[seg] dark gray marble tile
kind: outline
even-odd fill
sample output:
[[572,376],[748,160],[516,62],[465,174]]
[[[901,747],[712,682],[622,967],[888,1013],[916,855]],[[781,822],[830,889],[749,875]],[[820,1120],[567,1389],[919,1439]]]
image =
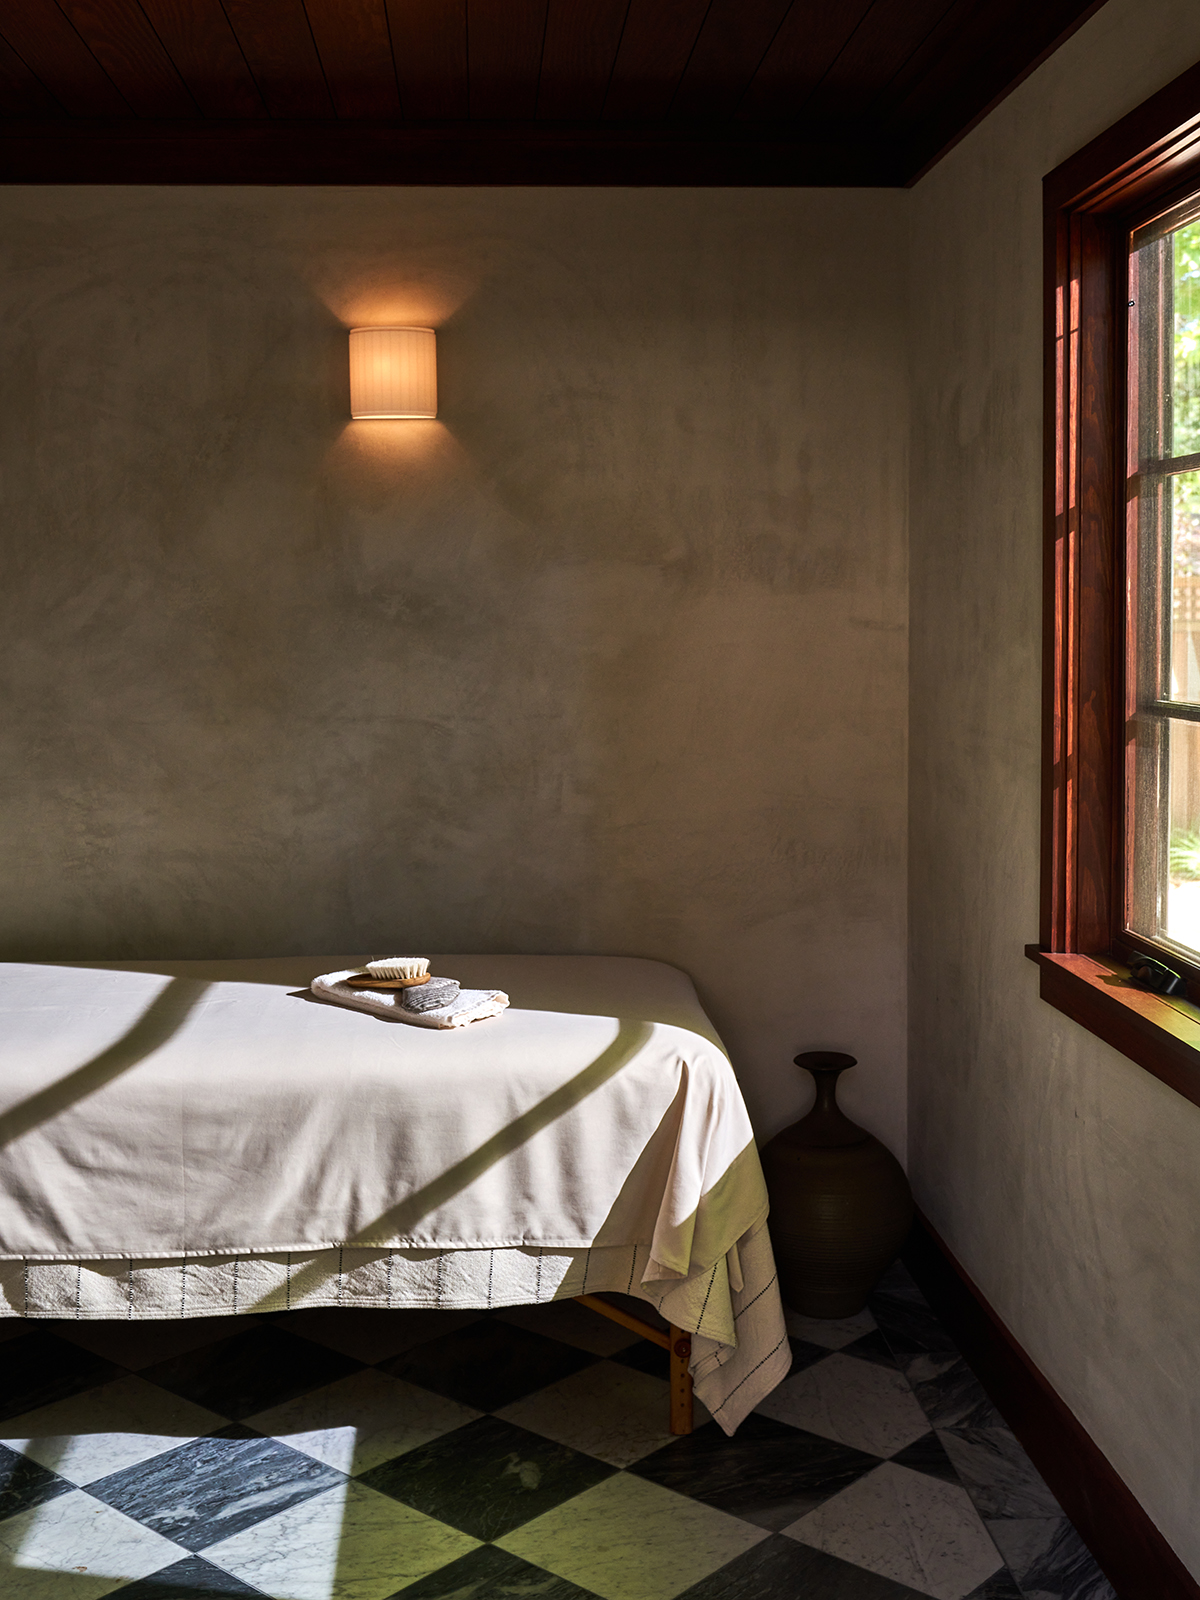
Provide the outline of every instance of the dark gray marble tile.
[[914,1386],[932,1381],[962,1364],[963,1358],[956,1352],[924,1352],[910,1353],[899,1359],[897,1363]]
[[34,1409],[69,1397],[123,1375],[124,1369],[64,1339],[35,1327],[32,1331],[7,1341],[3,1345],[4,1380],[0,1395],[0,1420],[17,1416]]
[[[669,1354],[664,1348],[641,1338],[632,1344],[613,1353],[608,1359],[630,1368],[669,1381]],[[828,1351],[821,1350],[820,1355],[828,1355]]]
[[930,1352],[957,1356],[958,1352],[951,1338],[930,1308],[922,1302],[885,1293],[875,1293],[870,1297],[869,1308],[898,1361],[902,1363],[911,1356]]
[[1061,1508],[1012,1432],[1002,1424],[983,1428],[961,1427],[939,1430],[939,1436],[960,1478],[982,1516],[989,1518],[1023,1519],[1062,1516]]
[[964,1600],[1026,1600],[1008,1569],[1002,1568],[969,1594]]
[[286,1311],[270,1316],[270,1322],[286,1331],[327,1346],[371,1365],[427,1342],[432,1338],[444,1336],[490,1313],[464,1309],[445,1310],[432,1307],[386,1309],[343,1304]]
[[961,1357],[946,1365],[919,1360],[907,1364],[905,1370],[920,1405],[935,1428],[982,1429],[1006,1426],[973,1373]]
[[139,1376],[228,1418],[240,1419],[272,1407],[361,1369],[362,1363],[327,1347],[264,1323],[143,1369]]
[[872,1295],[883,1294],[895,1299],[905,1300],[920,1306],[928,1307],[928,1303],[903,1262],[897,1259],[884,1273],[875,1286]]
[[817,1345],[797,1337],[788,1337],[792,1355],[792,1364],[789,1375],[793,1375],[836,1353],[828,1347]]
[[958,1484],[960,1480],[942,1442],[935,1433],[931,1431],[890,1458],[896,1464],[916,1470],[950,1483]]
[[122,1600],[258,1600],[263,1593],[199,1557],[194,1556],[177,1563],[121,1589]]
[[495,1540],[612,1475],[615,1469],[596,1459],[493,1417],[483,1417],[359,1476],[355,1481],[384,1493],[425,1514],[483,1540]]
[[1061,1515],[1053,1518],[989,1520],[987,1525],[990,1533],[1027,1600],[1118,1600],[1114,1591],[1068,1518]]
[[778,1534],[764,1541],[677,1596],[675,1600],[929,1600],[929,1596]]
[[841,1353],[847,1355],[856,1356],[883,1366],[894,1367],[898,1364],[884,1334],[880,1331],[876,1330],[843,1347]]
[[0,1521],[45,1502],[71,1489],[75,1486],[59,1477],[54,1472],[0,1444]]
[[444,1600],[594,1600],[593,1593],[491,1545],[483,1545],[403,1590],[392,1600]]
[[664,1333],[668,1332],[670,1324],[661,1314],[656,1307],[646,1300],[617,1291],[605,1291],[601,1298]]
[[235,1426],[227,1431],[207,1436],[88,1485],[88,1493],[189,1550],[198,1552],[345,1480],[343,1474],[270,1438],[244,1437],[245,1430]]
[[633,1474],[773,1531],[779,1531],[880,1465],[880,1458],[752,1412],[730,1439],[713,1421],[659,1450],[627,1470]]
[[599,1360],[591,1353],[498,1319],[485,1318],[378,1364],[382,1371],[485,1412],[496,1411]]

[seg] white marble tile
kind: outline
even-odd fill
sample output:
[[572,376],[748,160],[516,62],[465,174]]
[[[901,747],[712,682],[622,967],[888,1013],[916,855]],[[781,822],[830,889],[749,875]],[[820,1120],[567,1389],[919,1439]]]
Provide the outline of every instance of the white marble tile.
[[[521,1328],[553,1338],[601,1357],[610,1356],[637,1343],[640,1336],[571,1299],[534,1305],[507,1308],[497,1314],[499,1318]],[[653,1308],[644,1306],[647,1319]]]
[[133,1370],[138,1370],[250,1329],[263,1319],[251,1315],[241,1315],[234,1317],[203,1317],[172,1320],[106,1320],[55,1323],[55,1332],[97,1355]]
[[134,1375],[7,1420],[2,1425],[2,1443],[81,1486],[163,1453],[226,1424],[226,1418],[176,1396]]
[[929,1423],[903,1375],[892,1369],[838,1352],[785,1380],[756,1408],[759,1413],[879,1456],[890,1456],[929,1431]]
[[382,1600],[478,1546],[480,1541],[436,1521],[362,1484],[348,1482],[291,1508],[205,1550],[202,1557],[276,1600]]
[[[669,1425],[669,1386],[665,1380],[603,1360],[499,1411],[497,1415],[530,1431],[576,1449],[618,1467],[626,1467],[672,1441]],[[695,1427],[712,1420],[702,1402],[695,1400]]]
[[888,1462],[783,1530],[787,1536],[940,1600],[962,1600],[1002,1566],[1000,1554],[963,1488]]
[[482,1416],[479,1411],[369,1368],[283,1404],[245,1419],[249,1426],[350,1475],[357,1475]]
[[870,1311],[865,1309],[853,1317],[840,1319],[811,1318],[785,1308],[785,1322],[790,1335],[832,1350],[838,1350],[876,1329],[877,1325]]
[[78,1489],[0,1523],[0,1593],[8,1600],[93,1600],[186,1557],[189,1552]]
[[481,1313],[474,1310],[442,1310],[428,1309],[392,1310],[348,1306],[315,1308],[279,1314],[271,1319],[277,1326],[368,1364],[374,1364],[478,1320]]
[[605,1600],[669,1600],[768,1536],[766,1531],[649,1482],[622,1474],[610,1478],[494,1542],[502,1548],[589,1591]]

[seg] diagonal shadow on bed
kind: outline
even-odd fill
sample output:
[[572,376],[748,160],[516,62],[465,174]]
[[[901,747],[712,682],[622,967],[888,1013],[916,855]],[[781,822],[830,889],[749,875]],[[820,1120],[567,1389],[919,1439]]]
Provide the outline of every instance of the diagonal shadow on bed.
[[[384,1248],[389,1240],[410,1230],[414,1224],[474,1182],[481,1174],[581,1102],[622,1069],[645,1044],[653,1029],[651,1022],[619,1020],[617,1036],[599,1056],[568,1081],[433,1180],[372,1221],[345,1244],[350,1248]],[[306,1266],[290,1282],[301,1294],[324,1278],[324,1269]],[[266,1300],[248,1309],[258,1310]]]
[[102,1052],[51,1085],[14,1106],[0,1117],[0,1148],[98,1090],[160,1048],[181,1026],[211,986],[209,982],[175,977],[168,982],[128,1031]]

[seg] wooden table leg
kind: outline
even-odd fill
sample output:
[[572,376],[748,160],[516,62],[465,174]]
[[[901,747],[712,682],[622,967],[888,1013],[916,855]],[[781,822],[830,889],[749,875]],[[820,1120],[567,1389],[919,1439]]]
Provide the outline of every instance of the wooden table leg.
[[672,1324],[669,1335],[670,1377],[670,1433],[677,1435],[687,1435],[693,1431],[693,1385],[689,1367],[691,1351],[691,1334]]
[[687,1435],[693,1431],[693,1384],[689,1368],[691,1349],[691,1333],[671,1324],[666,1335],[652,1325],[594,1295],[575,1296],[578,1302],[667,1350],[669,1355],[669,1431],[675,1435]]

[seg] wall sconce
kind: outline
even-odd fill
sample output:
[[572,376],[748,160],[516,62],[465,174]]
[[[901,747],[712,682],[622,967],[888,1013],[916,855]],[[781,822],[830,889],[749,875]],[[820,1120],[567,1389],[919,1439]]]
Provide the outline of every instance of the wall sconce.
[[437,414],[436,339],[433,329],[409,327],[355,328],[349,334],[351,414],[353,418],[434,418]]

